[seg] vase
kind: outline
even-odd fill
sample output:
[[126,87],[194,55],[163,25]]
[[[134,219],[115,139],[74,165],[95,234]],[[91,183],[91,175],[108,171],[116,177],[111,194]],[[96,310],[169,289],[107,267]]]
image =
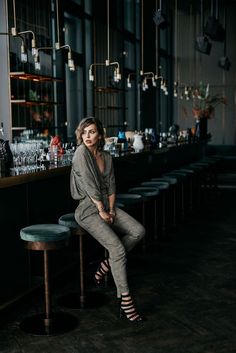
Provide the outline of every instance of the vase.
[[208,118],[204,116],[202,117],[198,117],[200,118],[196,119],[195,128],[195,133],[196,137],[200,140],[204,140],[207,139],[208,135],[207,131],[208,129]]
[[135,134],[134,137],[133,147],[135,151],[136,153],[137,151],[137,153],[142,151],[144,149],[144,145],[142,140],[143,136],[141,135]]

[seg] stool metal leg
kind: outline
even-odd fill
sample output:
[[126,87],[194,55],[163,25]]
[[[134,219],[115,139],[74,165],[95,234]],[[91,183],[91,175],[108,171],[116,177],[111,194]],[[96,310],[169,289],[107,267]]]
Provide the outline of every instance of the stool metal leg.
[[80,302],[81,308],[84,308],[85,299],[84,290],[84,267],[83,250],[83,237],[81,234],[79,237],[79,246],[80,264]]
[[48,250],[44,250],[44,278],[45,296],[45,325],[48,326],[50,325],[51,315],[51,302],[50,291],[49,272],[48,254]]
[[162,197],[162,231],[164,235],[166,232],[166,196],[163,192]]
[[71,330],[75,328],[78,322],[77,318],[70,314],[61,312],[52,313],[51,306],[51,296],[50,289],[48,255],[48,251],[44,249],[44,283],[45,305],[45,313],[40,314],[36,314],[25,319],[20,323],[20,328],[25,332],[33,335],[44,336],[48,336],[62,334]]
[[[145,203],[143,200],[142,205],[142,222],[144,227],[146,227],[146,212],[145,207]],[[142,241],[142,249],[145,253],[146,249],[146,237],[144,237]]]
[[[85,283],[84,260],[84,247],[83,249],[84,244],[83,239],[84,233],[80,233],[75,230],[75,234],[79,237],[79,250],[78,252],[80,269],[79,270],[80,279],[79,284],[80,287],[79,292],[73,292],[66,294],[62,296],[58,299],[58,304],[61,306],[72,309],[81,309],[97,307],[104,305],[108,302],[108,297],[102,293],[98,293],[97,291],[85,291]],[[105,285],[107,285],[107,275],[105,278]],[[105,257],[107,257],[106,249],[105,251]]]
[[157,200],[155,197],[154,204],[154,239],[157,240],[158,238],[158,219],[157,215],[158,209],[157,204]]
[[173,227],[176,228],[176,189],[174,185],[173,192]]

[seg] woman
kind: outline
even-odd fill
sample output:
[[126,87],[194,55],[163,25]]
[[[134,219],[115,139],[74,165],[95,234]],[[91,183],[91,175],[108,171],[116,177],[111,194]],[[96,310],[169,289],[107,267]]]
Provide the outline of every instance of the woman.
[[142,317],[136,311],[129,289],[127,281],[126,264],[126,252],[131,250],[144,236],[145,230],[143,226],[133,218],[121,209],[115,207],[115,180],[112,162],[112,158],[108,152],[103,151],[103,147],[105,143],[103,126],[99,120],[93,117],[89,117],[82,120],[76,130],[76,134],[78,145],[72,161],[71,180],[71,194],[74,199],[79,200],[79,204],[75,212],[75,218],[79,225],[87,231],[104,247],[109,251],[109,259],[105,259],[101,263],[94,277],[95,283],[100,286],[105,276],[111,268],[111,270],[117,290],[117,296],[120,300],[120,314],[131,322],[139,322],[143,321]]

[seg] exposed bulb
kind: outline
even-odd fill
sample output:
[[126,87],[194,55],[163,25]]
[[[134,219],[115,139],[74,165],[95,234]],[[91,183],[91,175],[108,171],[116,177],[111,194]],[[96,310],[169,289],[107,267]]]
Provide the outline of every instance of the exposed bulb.
[[92,73],[92,69],[89,69],[89,81],[94,81],[94,75]]
[[13,36],[17,36],[17,28],[16,27],[12,27],[11,30],[11,35]]
[[39,61],[35,61],[35,70],[39,71],[41,69],[41,65]]
[[122,80],[121,79],[121,75],[118,71],[117,76],[118,81]]
[[131,84],[129,77],[127,80],[127,87],[130,88],[132,87]]
[[27,61],[27,53],[26,53],[24,44],[22,41],[21,48],[21,61],[22,63],[26,63]]
[[32,51],[32,56],[36,56],[38,52],[36,46],[35,39],[33,38],[31,42],[31,48],[32,46],[31,53]]
[[156,87],[156,82],[153,76],[152,81],[152,86],[155,87]]
[[71,71],[75,71],[75,69],[74,60],[72,59],[68,59],[68,66],[70,70]]

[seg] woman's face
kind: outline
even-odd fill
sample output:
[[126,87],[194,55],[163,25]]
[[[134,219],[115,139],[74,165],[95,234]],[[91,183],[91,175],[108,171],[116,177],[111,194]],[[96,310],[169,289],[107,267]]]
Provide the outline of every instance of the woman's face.
[[88,148],[92,148],[96,147],[100,138],[100,137],[99,133],[95,124],[88,125],[90,126],[85,127],[82,133],[82,138],[83,142]]

